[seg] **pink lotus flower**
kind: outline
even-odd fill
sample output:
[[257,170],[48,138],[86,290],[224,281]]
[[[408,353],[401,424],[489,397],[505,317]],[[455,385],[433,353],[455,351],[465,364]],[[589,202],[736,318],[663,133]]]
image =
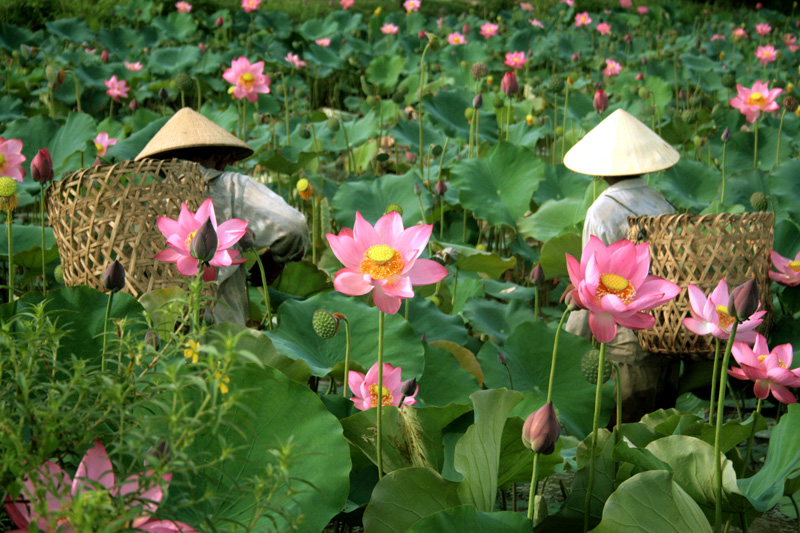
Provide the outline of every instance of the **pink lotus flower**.
[[397,34],[399,29],[398,26],[392,23],[385,23],[380,29],[382,33],[386,35],[390,35]]
[[498,34],[499,26],[490,22],[487,22],[480,27],[480,34],[486,39],[488,39]]
[[329,47],[331,41],[330,38],[320,38],[315,40],[316,44],[322,47]]
[[242,0],[241,6],[245,13],[250,13],[255,11],[259,9],[262,0]]
[[574,0],[560,0],[560,2],[565,4],[570,7],[573,7],[574,5]]
[[22,182],[26,172],[22,165],[26,158],[21,152],[23,145],[22,141],[17,139],[11,139],[7,140],[0,136],[0,176],[9,177],[19,182]]
[[[131,522],[130,527],[143,531],[154,533],[181,532],[186,533],[196,533],[196,530],[184,523],[152,519],[151,515],[157,510],[164,496],[165,489],[171,481],[172,474],[165,474],[162,479],[166,487],[157,486],[148,488],[140,487],[139,475],[132,475],[119,485],[107,453],[101,442],[95,441],[94,446],[85,453],[73,480],[55,461],[49,461],[39,467],[33,474],[33,479],[28,475],[24,478],[21,501],[6,503],[5,507],[9,516],[19,528],[11,533],[28,532],[32,525],[38,531],[74,531],[66,516],[77,496],[86,491],[106,491],[114,498],[121,497],[136,502],[142,514]],[[38,514],[46,507],[47,515]],[[152,477],[152,471],[146,473],[145,477]],[[133,508],[126,504],[126,509]],[[57,529],[51,527],[56,523]]]
[[124,66],[129,70],[133,72],[136,72],[142,70],[143,66],[140,62],[137,61],[132,63],[127,61],[124,61]]
[[180,13],[190,13],[192,9],[192,5],[185,1],[180,1],[175,4],[176,9]]
[[589,324],[592,332],[597,340],[602,343],[609,342],[615,338],[618,324],[631,329],[647,329],[652,327],[655,321],[654,317],[644,312],[654,308],[674,298],[681,291],[679,286],[662,278],[648,274],[650,266],[649,243],[637,245],[623,238],[607,248],[597,236],[591,236],[582,253],[580,264],[572,255],[566,254],[567,266],[570,279],[576,289],[571,292],[573,300],[579,307],[590,311]]
[[777,52],[775,48],[771,45],[765,46],[758,46],[755,56],[757,57],[764,67],[768,63],[774,62],[777,58]]
[[532,26],[542,28],[543,30],[544,26],[543,23],[537,19],[529,19],[529,22]]
[[421,0],[405,0],[403,6],[407,13],[416,12],[420,9],[421,5]]
[[520,2],[520,7],[522,10],[531,12],[535,10],[534,9],[533,5],[529,2]]
[[765,23],[760,23],[756,25],[755,30],[756,28],[756,33],[761,36],[766,36],[771,32],[772,28],[769,24]]
[[618,75],[622,69],[622,66],[617,62],[611,59],[606,59],[606,67],[603,71],[603,75],[607,77],[612,77]]
[[632,7],[632,0],[619,0],[620,6],[623,8],[627,8],[625,9]]
[[768,272],[770,279],[782,285],[789,286],[795,286],[800,285],[800,252],[798,252],[793,261],[782,256],[775,251],[771,251],[770,253],[773,266],[777,269],[777,272],[773,271]]
[[770,91],[768,85],[759,80],[749,89],[737,84],[737,95],[730,100],[729,104],[743,113],[749,123],[754,123],[759,117],[762,112],[770,112],[778,110],[780,107],[776,101],[777,96],[782,92],[782,89],[777,88]]
[[713,34],[710,40],[712,42],[716,40],[725,40],[726,38],[724,35],[720,34]]
[[796,46],[797,37],[790,34],[785,34],[783,40],[784,44],[788,47],[791,52],[796,52],[800,47]]
[[96,49],[94,49],[86,47],[84,49],[86,53],[92,54],[96,53]]
[[118,102],[120,97],[124,98],[128,98],[128,88],[125,80],[118,80],[115,74],[112,77],[104,82],[107,88],[106,94],[114,99],[115,102]]
[[746,31],[742,28],[740,27],[733,30],[732,35],[735,40],[743,39],[744,38],[748,38]]
[[[683,318],[683,325],[692,332],[702,336],[709,334],[726,341],[729,337],[734,318],[728,312],[729,291],[726,280],[722,279],[707,299],[699,288],[691,284],[687,285],[690,301],[691,317]],[[762,323],[762,316],[766,314],[766,310],[756,312],[747,320],[738,325],[735,340],[751,344],[755,341],[756,335],[754,329]]]
[[115,138],[109,138],[108,133],[104,131],[98,134],[94,140],[95,145],[98,158],[105,157],[108,151],[109,147],[115,145],[119,139]]
[[449,34],[447,39],[449,44],[454,45],[461,45],[466,44],[467,40],[462,34],[456,31]]
[[354,5],[354,0],[340,0],[339,3],[342,9],[346,10],[350,8]]
[[512,53],[506,53],[505,58],[505,65],[506,65],[514,69],[519,69],[523,68],[528,61],[524,52],[520,51],[516,51]]
[[245,262],[245,258],[239,258],[240,252],[231,248],[246,232],[248,223],[238,219],[231,219],[217,225],[212,199],[207,198],[196,212],[192,213],[184,202],[177,221],[164,216],[157,219],[157,224],[162,233],[166,237],[169,247],[155,255],[155,259],[166,262],[174,262],[182,275],[197,275],[199,262],[191,253],[191,244],[199,228],[210,218],[218,239],[217,248],[209,264],[216,267],[224,267]]
[[[348,386],[355,396],[350,399],[354,402],[356,408],[363,411],[378,406],[378,372],[379,368],[377,361],[366,374],[354,371],[348,371]],[[383,367],[383,388],[380,400],[382,406],[399,406],[402,396],[402,388],[407,382],[401,382],[401,368],[384,362]],[[418,385],[414,393],[402,399],[404,405],[413,405],[416,401],[415,397],[418,391]]]
[[307,65],[307,63],[299,58],[299,55],[290,53],[287,53],[287,55],[284,59],[289,63],[293,65],[293,67],[299,70]]
[[587,11],[582,13],[575,14],[575,26],[577,27],[586,26],[592,22],[592,20],[589,16]]
[[269,77],[263,74],[264,61],[255,62],[251,64],[246,57],[242,56],[232,61],[232,66],[224,71],[223,78],[234,86],[227,91],[232,94],[234,98],[246,98],[251,102],[256,102],[259,93],[269,94],[271,81]]
[[777,346],[770,352],[765,338],[757,333],[754,347],[751,349],[747,343],[741,342],[733,342],[732,353],[740,368],[732,368],[728,370],[728,375],[738,379],[755,381],[754,392],[759,399],[766,399],[771,392],[774,398],[785,404],[792,404],[797,402],[795,395],[786,388],[800,386],[800,369],[789,370],[793,357],[793,349],[791,344],[785,344]]
[[402,299],[414,297],[412,286],[437,283],[447,275],[447,269],[435,261],[417,258],[424,249],[431,235],[432,225],[418,225],[404,230],[401,216],[393,211],[381,217],[373,227],[357,211],[354,229],[344,228],[338,236],[330,233],[326,235],[334,254],[345,267],[336,273],[334,287],[337,291],[350,295],[362,295],[373,291],[373,299],[378,308],[385,313],[396,314]]
[[609,24],[605,22],[601,22],[603,23],[599,23],[596,27],[597,31],[602,35],[609,35],[611,31],[611,28]]
[[644,15],[648,13],[649,11],[649,9],[645,6],[639,6],[637,9],[637,11],[640,15]]

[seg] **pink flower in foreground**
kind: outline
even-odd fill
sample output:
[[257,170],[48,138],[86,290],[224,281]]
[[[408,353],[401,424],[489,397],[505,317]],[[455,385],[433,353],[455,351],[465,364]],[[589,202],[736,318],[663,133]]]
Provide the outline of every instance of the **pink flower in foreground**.
[[712,42],[716,40],[724,40],[726,39],[725,35],[719,34],[713,34],[710,40]]
[[520,2],[520,7],[522,10],[531,12],[535,10],[534,9],[533,5],[529,2]]
[[791,52],[796,52],[800,47],[796,46],[797,37],[790,34],[785,34],[783,38],[784,44],[788,47]]
[[395,314],[400,307],[401,299],[413,298],[413,285],[425,285],[438,282],[447,275],[447,269],[435,261],[417,258],[424,250],[431,235],[432,225],[419,225],[404,229],[401,216],[393,211],[381,217],[373,227],[357,212],[353,230],[344,227],[338,236],[330,233],[326,235],[334,254],[344,266],[335,276],[334,287],[337,291],[350,295],[362,295],[373,291],[373,299],[378,308],[385,313]]
[[737,40],[748,37],[746,31],[742,28],[740,27],[733,30],[732,35],[735,40]]
[[192,5],[185,1],[180,1],[175,4],[176,9],[180,13],[190,13],[192,9]]
[[225,70],[223,78],[234,86],[227,91],[232,94],[234,98],[246,98],[251,102],[256,102],[259,93],[270,93],[270,86],[271,81],[269,77],[263,74],[264,62],[260,61],[251,64],[248,59],[243,56],[232,61],[231,67]]
[[421,5],[421,0],[406,0],[403,4],[404,9],[408,13],[412,12],[416,12],[420,9]]
[[346,10],[350,8],[354,5],[354,0],[340,0],[339,3],[342,9]]
[[[379,401],[378,386],[378,363],[376,362],[366,374],[354,371],[348,371],[348,385],[354,395],[351,399],[354,403],[356,408],[363,411],[378,406]],[[403,395],[401,390],[406,382],[401,382],[401,368],[384,362],[383,367],[383,388],[380,400],[382,406],[398,406]],[[418,385],[414,393],[403,398],[403,404],[410,405],[416,403],[415,397],[418,391]]]
[[[80,509],[70,509],[80,493],[88,491],[107,491],[113,499],[119,497],[136,502],[142,514],[130,523],[130,527],[140,531],[155,533],[177,532],[196,533],[196,530],[184,523],[152,519],[151,515],[157,510],[173,474],[166,474],[162,477],[165,486],[141,487],[138,475],[132,475],[121,484],[118,483],[106,450],[99,441],[95,441],[94,446],[85,453],[73,480],[55,461],[49,461],[40,466],[31,476],[26,475],[23,482],[22,497],[19,502],[10,502],[5,505],[7,514],[20,529],[12,530],[16,533],[28,532],[32,525],[38,531],[55,531],[50,524],[56,524],[59,531],[73,531],[72,527],[65,515]],[[47,515],[39,514],[43,509],[47,509]],[[152,476],[152,471],[145,473],[146,478]]]
[[795,286],[800,285],[800,252],[798,252],[793,261],[782,256],[775,251],[771,251],[770,253],[773,266],[778,270],[776,271],[769,271],[769,278],[782,285],[789,286]]
[[255,11],[259,9],[262,0],[242,0],[241,6],[245,13],[250,13]]
[[462,45],[467,43],[466,38],[460,33],[456,31],[449,34],[447,39],[449,44],[454,45]]
[[141,63],[137,61],[132,63],[127,61],[124,61],[124,66],[129,70],[133,72],[141,71],[140,70],[144,67]]
[[780,107],[776,101],[777,96],[783,91],[779,88],[769,90],[768,83],[764,83],[760,80],[755,82],[752,88],[747,88],[737,84],[737,95],[730,100],[729,104],[743,113],[749,123],[754,123],[759,117],[762,112],[770,112],[778,110]]
[[105,157],[110,146],[112,146],[116,144],[118,140],[117,138],[109,138],[108,133],[104,131],[98,134],[94,140],[95,148],[96,146],[97,157]]
[[632,0],[619,0],[620,6],[623,8],[627,8],[625,9],[632,7]]
[[290,53],[287,53],[287,55],[284,59],[289,63],[293,65],[293,67],[299,70],[307,65],[307,63],[300,59],[299,55]]
[[575,14],[575,26],[577,27],[586,26],[592,22],[592,20],[589,16],[587,11],[582,13]]
[[737,379],[755,381],[754,392],[759,399],[766,399],[771,392],[774,398],[785,404],[792,404],[797,402],[795,395],[786,388],[800,386],[800,369],[789,370],[793,357],[793,349],[791,344],[785,344],[777,346],[770,352],[765,338],[757,333],[754,347],[750,348],[749,344],[742,342],[734,342],[732,349],[732,354],[741,368],[732,368],[728,370],[728,374]]
[[[691,284],[687,285],[690,301],[691,317],[683,318],[683,325],[692,332],[702,336],[709,334],[726,341],[729,337],[734,318],[728,312],[729,291],[727,283],[723,278],[707,299],[699,288]],[[747,320],[738,325],[735,340],[751,344],[755,342],[756,334],[754,330],[763,321],[761,317],[767,313],[763,310],[755,313]]]
[[537,19],[529,19],[529,22],[532,26],[542,28],[543,30],[544,26],[543,23]]
[[322,47],[327,47],[329,46],[331,41],[330,38],[320,38],[315,40],[316,44]]
[[104,82],[107,88],[106,94],[114,99],[114,101],[118,102],[120,97],[124,98],[128,98],[128,88],[125,80],[118,80],[115,74],[112,77]]
[[506,65],[514,69],[519,69],[523,68],[528,61],[526,57],[525,52],[520,51],[516,51],[512,53],[506,53],[505,58],[505,65]]
[[21,164],[27,159],[21,152],[23,145],[22,140],[12,139],[7,140],[0,136],[0,176],[9,177],[21,183],[26,173]]
[[490,22],[486,22],[485,24],[481,25],[480,29],[480,33],[486,40],[498,34],[499,26]]
[[191,255],[191,244],[197,232],[206,221],[210,219],[218,239],[217,249],[209,263],[211,266],[222,267],[244,263],[246,259],[238,257],[240,252],[231,248],[246,232],[248,223],[238,219],[231,219],[217,225],[212,199],[207,198],[196,212],[192,213],[183,202],[178,220],[174,220],[167,217],[159,217],[156,222],[160,230],[166,238],[169,247],[156,254],[155,259],[160,261],[176,263],[179,272],[184,275],[197,275],[199,260]]
[[639,6],[637,9],[637,11],[640,15],[644,15],[648,13],[649,11],[649,9],[645,6]]
[[560,0],[560,3],[563,3],[570,7],[573,7],[574,5],[574,0]]
[[609,24],[605,22],[601,22],[603,23],[599,23],[596,27],[597,31],[602,35],[606,35],[610,34],[611,30],[611,28]]
[[397,34],[399,29],[398,26],[392,23],[385,23],[380,29],[382,33],[386,35],[390,35]]
[[622,66],[617,62],[611,59],[606,59],[606,67],[603,71],[603,75],[607,77],[612,77],[618,75],[622,69]]
[[760,23],[756,25],[755,30],[758,35],[762,36],[766,36],[771,32],[772,28],[769,24],[765,23]]
[[649,274],[650,260],[648,242],[638,245],[623,239],[607,247],[595,236],[591,236],[582,253],[580,264],[572,255],[566,254],[567,266],[571,282],[576,288],[571,293],[574,302],[580,307],[590,311],[589,321],[590,329],[597,340],[602,343],[609,342],[615,338],[618,325],[632,329],[647,329],[652,327],[655,321],[654,317],[644,312],[659,306],[675,297],[680,291],[680,287],[674,283]]
[[764,67],[768,63],[774,62],[777,58],[777,52],[775,48],[771,45],[765,46],[758,46],[755,56],[757,57]]

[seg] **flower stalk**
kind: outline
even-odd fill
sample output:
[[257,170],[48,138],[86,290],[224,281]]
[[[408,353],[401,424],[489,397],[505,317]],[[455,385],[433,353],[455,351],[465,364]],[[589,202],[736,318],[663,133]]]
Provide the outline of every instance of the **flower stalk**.
[[720,376],[720,384],[717,409],[716,420],[715,438],[714,442],[715,472],[715,533],[720,530],[722,522],[722,466],[723,456],[720,450],[725,393],[727,384],[727,370],[737,329],[739,324],[739,320],[735,315],[731,329],[731,333],[725,349]]
[[382,441],[382,420],[383,398],[383,363],[384,341],[384,327],[385,313],[379,310],[378,352],[378,381],[376,414],[377,436],[376,447],[377,461],[379,480],[383,478]]
[[[598,379],[595,394],[595,404],[593,420],[592,441],[590,460],[590,464],[589,477],[586,488],[586,494],[584,504],[584,525],[583,529],[584,533],[589,531],[590,514],[591,508],[592,494],[596,471],[596,457],[598,438],[598,427],[602,398],[602,387],[603,383],[602,379]],[[606,343],[601,343],[598,361],[598,368],[603,370],[605,363],[605,357]]]
[[7,232],[8,250],[8,263],[9,267],[8,286],[8,299],[9,303],[14,302],[14,277],[15,279],[13,256],[13,233],[12,229],[13,225],[13,210],[9,204],[6,209],[7,216],[6,219]]
[[261,276],[263,293],[264,293],[265,313],[261,323],[262,328],[265,323],[266,323],[269,330],[272,331],[272,322],[271,307],[265,271],[260,256],[254,247],[251,249],[255,256],[257,264],[258,264]]

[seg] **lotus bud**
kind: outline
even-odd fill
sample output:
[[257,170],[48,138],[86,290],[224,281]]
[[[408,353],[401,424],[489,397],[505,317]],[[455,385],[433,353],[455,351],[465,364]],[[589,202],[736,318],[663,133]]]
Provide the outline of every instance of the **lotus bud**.
[[519,86],[516,75],[513,71],[508,71],[504,76],[501,82],[501,90],[509,97],[519,92]]
[[418,388],[416,378],[413,378],[404,382],[403,383],[401,389],[402,394],[407,397],[413,396],[416,392]]
[[328,129],[332,131],[332,132],[336,132],[339,130],[340,126],[339,121],[334,117],[332,117],[328,119],[327,124]]
[[245,234],[240,238],[239,243],[242,248],[246,250],[250,249],[255,248],[254,234],[252,230],[248,228],[245,232]]
[[469,33],[470,32],[470,28],[468,24],[466,24],[466,23],[462,25],[462,33],[465,35]]
[[602,89],[598,89],[594,95],[593,104],[595,111],[599,114],[603,114],[607,109],[609,105],[609,101],[607,95]]
[[109,54],[108,50],[103,50],[101,54],[100,58],[102,62],[107,63],[109,60]]
[[447,188],[446,183],[442,180],[441,179],[436,182],[435,189],[436,193],[440,196],[444,196],[447,190]]
[[731,132],[729,127],[726,127],[722,134],[721,139],[725,143],[731,140]]
[[200,48],[201,54],[204,54],[206,50],[206,48],[205,44],[201,42],[198,45],[199,50]]
[[163,101],[167,100],[169,98],[169,94],[167,90],[167,89],[162,87],[158,92],[158,94],[159,98]]
[[416,161],[417,157],[416,154],[415,154],[410,151],[406,151],[405,153],[405,157],[407,162],[412,164]]
[[728,304],[728,312],[732,317],[737,318],[741,321],[746,320],[757,311],[760,305],[760,293],[759,288],[754,278],[737,287],[731,292]]
[[57,71],[50,65],[45,66],[45,73],[49,84],[54,85],[57,81],[58,76]]
[[[203,265],[202,281],[208,283],[217,280],[217,271],[215,267],[208,264]],[[211,323],[213,323],[213,319],[212,317]]]
[[196,232],[191,241],[190,248],[191,255],[202,263],[207,263],[212,260],[217,250],[218,244],[218,238],[210,217]]
[[102,278],[102,283],[104,288],[112,292],[116,292],[123,289],[125,285],[125,272],[123,267],[119,261],[116,260],[106,268]]
[[632,42],[632,38],[631,34],[626,34],[624,37],[624,41],[629,44]]
[[316,309],[312,316],[312,327],[315,333],[322,339],[329,339],[333,337],[337,334],[339,326],[339,320],[335,315],[324,309]]
[[497,359],[498,363],[504,366],[508,365],[507,364],[507,357],[505,353],[501,351],[497,351]]
[[24,44],[20,45],[20,54],[23,59],[26,60],[30,59],[30,58],[32,54],[32,48],[27,45]]
[[478,93],[473,100],[473,108],[477,110],[481,108],[483,104],[483,102],[482,93]]
[[534,452],[546,455],[552,454],[555,450],[555,446],[560,434],[560,426],[552,402],[548,402],[528,417],[524,424],[522,434],[522,440],[525,446],[529,448]]
[[54,176],[52,159],[47,148],[43,148],[38,151],[31,164],[31,175],[34,180],[35,181],[41,184],[45,184],[52,180]]
[[418,33],[418,37],[419,39],[423,39],[426,38],[427,33],[423,30],[420,30]]
[[414,185],[414,189],[415,195],[419,196],[421,193],[421,187],[419,183],[415,183]]
[[129,104],[129,108],[130,110],[136,112],[134,111],[138,110],[139,106],[138,100],[134,98],[134,99],[131,100]]
[[57,72],[56,82],[56,86],[59,87],[62,85],[66,77],[66,73],[63,69],[59,69]]
[[541,264],[537,264],[532,271],[530,275],[530,280],[534,286],[540,286],[544,283],[545,279],[545,275]]
[[221,28],[224,24],[224,18],[221,16],[219,16],[216,20],[215,24],[217,28]]
[[576,52],[572,54],[571,58],[572,62],[577,62],[579,59],[579,54]]

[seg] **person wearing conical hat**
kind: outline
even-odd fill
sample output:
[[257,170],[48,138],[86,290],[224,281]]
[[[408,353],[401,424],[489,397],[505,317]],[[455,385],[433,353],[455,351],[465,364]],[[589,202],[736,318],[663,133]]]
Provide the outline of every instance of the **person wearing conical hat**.
[[[601,177],[609,184],[608,188],[600,194],[587,211],[582,237],[584,248],[592,235],[599,237],[606,246],[627,238],[628,216],[655,216],[674,213],[675,209],[660,192],[648,186],[640,176],[675,166],[680,157],[677,151],[643,123],[623,110],[618,109],[596,126],[564,156],[564,165],[574,172]],[[637,422],[646,414],[660,408],[673,407],[677,394],[679,363],[644,351],[639,344],[636,334],[630,329],[620,327],[614,340],[605,347],[608,359],[619,363],[622,401],[622,422]],[[572,311],[565,330],[591,340],[587,310]]]
[[[196,162],[202,166],[208,195],[212,200],[217,218],[221,220],[236,218],[248,221],[248,229],[253,232],[256,249],[268,249],[262,256],[268,280],[274,280],[288,262],[302,259],[310,243],[308,226],[304,215],[287,204],[282,197],[261,183],[243,174],[224,170],[228,165],[253,154],[253,149],[236,137],[201,114],[189,108],[183,108],[167,121],[136,157],[137,161],[144,158],[165,159],[175,158]],[[243,264],[218,269],[217,303],[213,311],[215,322],[233,322],[245,325],[248,315],[247,270]]]

